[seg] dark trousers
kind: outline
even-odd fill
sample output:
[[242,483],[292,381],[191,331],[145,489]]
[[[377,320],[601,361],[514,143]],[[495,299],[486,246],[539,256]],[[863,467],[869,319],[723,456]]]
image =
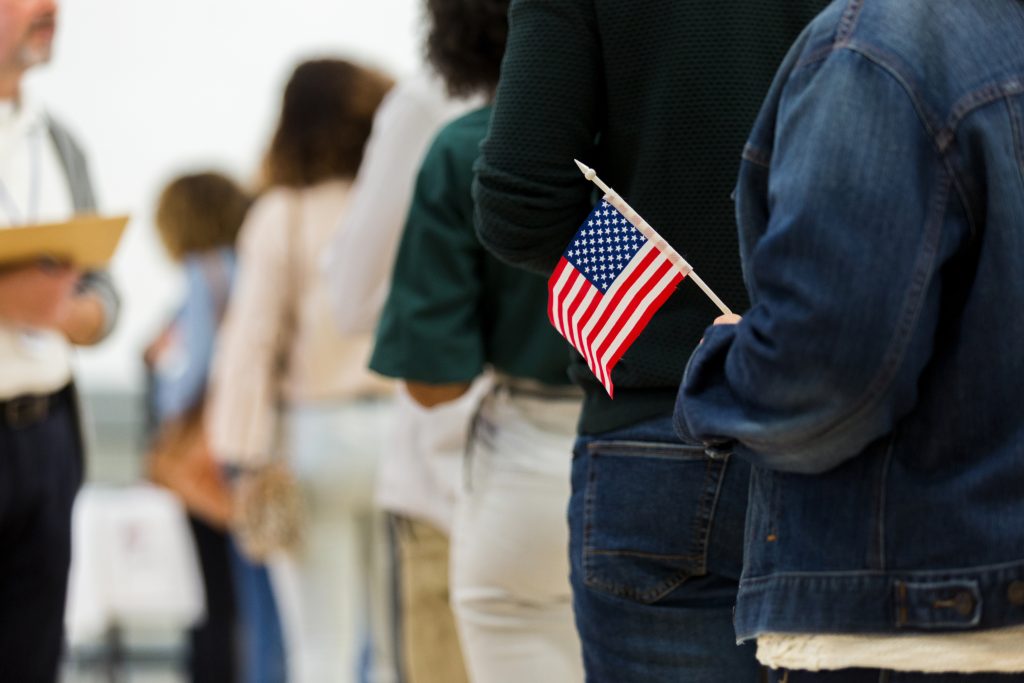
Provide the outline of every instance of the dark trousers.
[[53,683],[57,678],[63,639],[63,618],[70,558],[72,505],[83,476],[82,451],[72,391],[67,388],[54,398],[45,415],[27,424],[0,415],[0,680],[21,683]]
[[1024,681],[1024,674],[931,674],[907,672],[898,672],[864,669],[847,669],[843,670],[815,672],[799,671],[771,670],[770,675],[770,683],[934,683],[1018,683]]
[[190,640],[191,647],[189,666],[192,683],[232,683],[237,680],[236,659],[239,649],[237,634],[237,611],[229,544],[230,538],[224,531],[213,528],[197,518],[190,515],[189,521],[202,573],[206,603],[206,615],[203,621],[191,631]]

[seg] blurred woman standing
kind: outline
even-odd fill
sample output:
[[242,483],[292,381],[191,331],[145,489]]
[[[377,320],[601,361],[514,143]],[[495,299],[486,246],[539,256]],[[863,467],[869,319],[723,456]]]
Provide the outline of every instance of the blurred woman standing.
[[[263,584],[261,595],[273,603],[265,568],[249,564],[234,553],[226,530],[231,516],[231,499],[226,484],[204,444],[202,419],[208,376],[217,330],[228,301],[235,270],[234,242],[251,203],[249,196],[229,178],[218,173],[208,172],[179,176],[165,187],[158,202],[155,224],[166,251],[185,271],[185,292],[178,310],[144,355],[148,373],[147,411],[154,438],[146,463],[150,478],[177,494],[185,505],[201,568],[206,604],[205,618],[190,634],[189,670],[192,683],[223,683],[252,680],[238,677],[239,665],[235,653],[252,649],[250,628],[237,629],[238,614],[248,614],[251,603],[235,583],[242,573],[251,573],[254,580],[245,586]],[[259,644],[265,658],[274,648],[264,642]]]
[[[298,65],[286,87],[279,122],[264,161],[265,192],[252,209],[239,238],[239,277],[225,319],[214,368],[210,420],[211,445],[218,458],[239,468],[244,479],[282,453],[297,482],[305,508],[303,543],[283,549],[272,558],[275,587],[279,589],[288,646],[289,678],[295,683],[347,683],[358,680],[362,647],[373,627],[371,615],[385,615],[386,596],[375,588],[373,558],[384,539],[383,518],[372,506],[373,479],[386,424],[383,400],[390,388],[365,370],[370,350],[370,336],[340,335],[334,327],[318,264],[346,205],[350,184],[359,166],[375,110],[392,83],[387,77],[344,60],[322,59]],[[383,681],[393,676],[389,663],[378,660],[372,678]]]

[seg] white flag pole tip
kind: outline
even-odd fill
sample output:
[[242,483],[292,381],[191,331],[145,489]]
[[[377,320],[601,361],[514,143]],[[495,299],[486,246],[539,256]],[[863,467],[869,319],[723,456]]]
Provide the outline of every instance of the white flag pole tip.
[[588,181],[593,181],[596,176],[594,169],[588,167],[584,164],[578,160],[574,159],[576,164]]

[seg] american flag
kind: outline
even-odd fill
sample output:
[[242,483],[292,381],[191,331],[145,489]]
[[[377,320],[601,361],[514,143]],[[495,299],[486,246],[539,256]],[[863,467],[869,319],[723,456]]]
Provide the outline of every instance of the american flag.
[[682,271],[672,263],[668,253],[646,237],[613,206],[607,201],[602,201],[586,219],[570,243],[549,280],[548,317],[556,329],[580,354],[611,397],[615,394],[610,372],[658,310],[688,273]]

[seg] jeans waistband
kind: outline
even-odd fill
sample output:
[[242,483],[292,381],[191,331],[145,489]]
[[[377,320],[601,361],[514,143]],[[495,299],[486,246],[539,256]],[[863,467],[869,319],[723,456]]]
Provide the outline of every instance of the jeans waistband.
[[571,400],[580,401],[583,397],[582,389],[574,385],[549,385],[536,380],[497,374],[495,378],[495,390],[506,390],[510,396],[546,400]]

